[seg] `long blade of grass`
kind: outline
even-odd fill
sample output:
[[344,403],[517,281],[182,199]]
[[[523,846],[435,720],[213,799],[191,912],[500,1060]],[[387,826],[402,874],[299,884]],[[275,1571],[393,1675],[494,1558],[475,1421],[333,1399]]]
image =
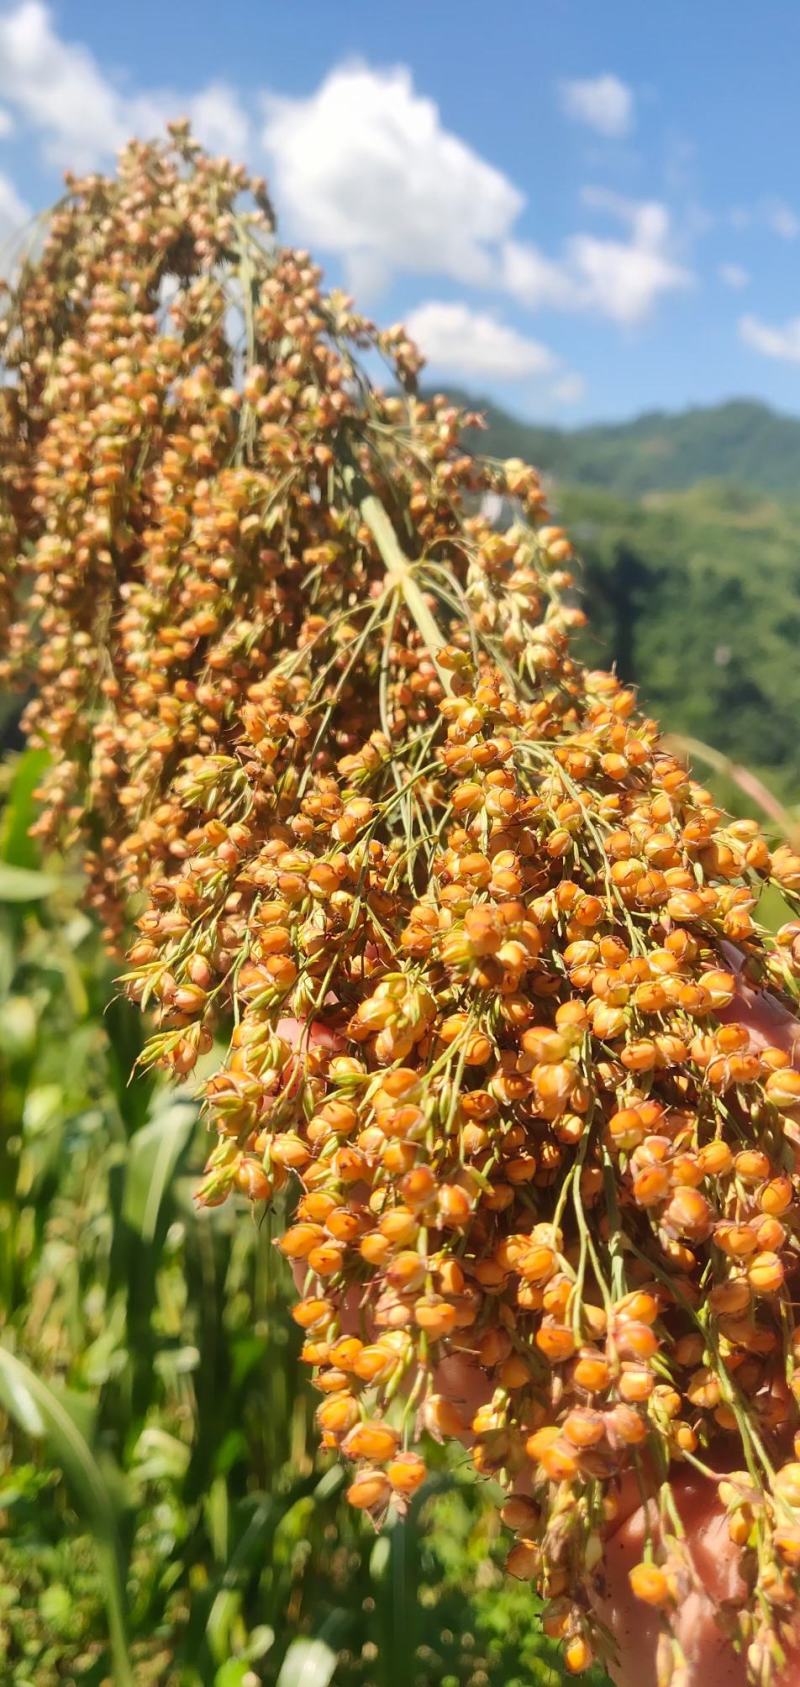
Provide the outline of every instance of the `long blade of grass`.
[[72,1489],[74,1499],[93,1535],[107,1613],[110,1645],[117,1687],[135,1687],[127,1646],[124,1587],[121,1571],[121,1548],[114,1504],[102,1471],[87,1441],[64,1404],[49,1386],[22,1360],[0,1344],[0,1396],[7,1411],[24,1430],[46,1439],[53,1457],[62,1469]]
[[788,810],[784,806],[764,782],[750,768],[740,765],[724,754],[699,739],[684,734],[673,733],[664,735],[664,745],[686,760],[698,759],[721,775],[726,777],[761,808],[763,814],[777,826],[784,837],[795,847],[800,839],[800,820]]
[[329,1687],[338,1663],[338,1652],[325,1637],[326,1630],[332,1639],[337,1630],[341,1633],[347,1625],[348,1613],[340,1611],[332,1613],[316,1637],[300,1637],[291,1643],[284,1659],[275,1687]]
[[122,1208],[122,1217],[137,1233],[145,1244],[151,1244],[155,1238],[161,1206],[178,1162],[190,1139],[196,1120],[196,1108],[188,1098],[175,1100],[171,1096],[168,1104],[161,1107],[152,1119],[130,1138]]
[[49,895],[57,888],[58,882],[53,876],[27,868],[18,867],[6,862],[0,862],[0,902],[14,903],[40,900]]
[[46,750],[27,750],[13,765],[13,775],[11,779],[0,825],[0,860],[18,867],[35,868],[37,860],[37,847],[29,832],[37,813],[37,804],[32,793],[40,782],[49,759]]

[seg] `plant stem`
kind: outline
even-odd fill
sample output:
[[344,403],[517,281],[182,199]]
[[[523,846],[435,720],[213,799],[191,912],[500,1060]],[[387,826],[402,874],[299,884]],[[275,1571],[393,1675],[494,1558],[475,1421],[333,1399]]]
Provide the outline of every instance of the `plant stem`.
[[447,642],[426,602],[413,574],[414,562],[403,551],[386,508],[377,494],[373,491],[358,465],[344,447],[341,452],[342,476],[348,496],[356,503],[362,518],[369,529],[385,565],[389,582],[395,585],[405,604],[435,665],[443,687],[449,695],[452,690],[451,675],[438,663],[438,654]]

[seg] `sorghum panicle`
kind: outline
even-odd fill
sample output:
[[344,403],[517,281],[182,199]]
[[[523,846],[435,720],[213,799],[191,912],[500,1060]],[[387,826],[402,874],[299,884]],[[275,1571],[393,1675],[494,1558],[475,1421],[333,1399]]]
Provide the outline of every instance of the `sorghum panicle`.
[[[297,1203],[280,1247],[306,1279],[295,1313],[316,1378],[322,1443],[352,1461],[350,1500],[379,1520],[423,1482],[425,1438],[469,1438],[476,1467],[506,1486],[511,1568],[546,1595],[545,1625],[576,1672],[604,1650],[591,1602],[621,1476],[633,1469],[657,1508],[649,1556],[631,1575],[634,1592],[664,1618],[661,1676],[681,1678],[669,1624],[695,1575],[671,1499],[670,1476],[681,1462],[729,1471],[718,1487],[749,1594],[727,1621],[761,1682],[798,1623],[800,1463],[785,1459],[798,1425],[796,1301],[800,1079],[782,1048],[757,1046],[737,1019],[737,977],[797,1000],[800,919],[770,938],[756,921],[760,891],[771,880],[796,905],[800,857],[718,810],[614,674],[588,669],[573,653],[572,551],[530,466],[479,459],[462,442],[466,417],[444,399],[415,396],[418,355],[399,327],[379,333],[341,293],[326,294],[308,254],[278,246],[264,185],[201,152],[180,124],[166,144],[129,146],[114,177],[70,180],[39,257],[25,265],[8,301],[1,342],[12,381],[0,392],[3,679],[32,687],[26,730],[50,754],[37,829],[43,840],[84,847],[91,896],[113,947],[135,923],[125,976],[128,993],[156,1019],[147,1057],[184,1077],[223,1033],[229,1050],[204,1087],[214,1145],[199,1199],[213,1206],[238,1191],[258,1204],[289,1188]],[[469,1414],[443,1380],[456,1354],[474,1377]],[[387,359],[393,393],[375,390],[358,360],[365,350]]]

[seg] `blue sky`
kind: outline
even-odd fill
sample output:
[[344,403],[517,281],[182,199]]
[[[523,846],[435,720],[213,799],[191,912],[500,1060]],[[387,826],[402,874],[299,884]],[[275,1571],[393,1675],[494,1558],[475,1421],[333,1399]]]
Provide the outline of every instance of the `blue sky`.
[[152,133],[167,116],[190,111],[200,136],[270,176],[285,236],[311,245],[332,281],[344,280],[382,323],[407,318],[429,357],[431,376],[498,399],[520,414],[570,424],[751,394],[800,413],[800,103],[800,7],[796,1],[680,0],[648,7],[621,0],[407,0],[401,8],[386,0],[146,0],[110,7],[91,0],[0,0],[0,236],[57,195],[62,168],[105,166],[128,132]]

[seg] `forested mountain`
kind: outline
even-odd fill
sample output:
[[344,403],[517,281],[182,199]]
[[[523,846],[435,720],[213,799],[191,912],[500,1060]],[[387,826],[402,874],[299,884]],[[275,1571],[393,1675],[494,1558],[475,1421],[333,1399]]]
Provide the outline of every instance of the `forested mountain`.
[[654,490],[683,490],[705,479],[721,479],[765,491],[800,496],[800,417],[779,414],[760,402],[742,399],[679,413],[651,412],[625,423],[590,426],[567,431],[523,422],[486,400],[458,392],[454,397],[485,414],[489,431],[482,435],[482,447],[497,456],[520,456],[561,479],[633,498]]
[[[778,414],[759,401],[741,400],[673,415],[654,411],[629,422],[567,431],[524,423],[475,395],[451,391],[456,402],[484,413],[488,427],[473,435],[475,448],[497,457],[520,456],[552,477],[552,505],[569,529],[581,559],[580,581],[590,621],[584,653],[599,665],[614,662],[667,730],[694,736],[762,776],[790,807],[800,804],[800,419]],[[742,796],[727,786],[724,799],[740,804]]]
[[556,489],[556,501],[581,557],[580,577],[590,621],[586,650],[599,663],[614,660],[623,676],[637,684],[643,699],[667,729],[696,736],[762,775],[791,806],[800,800],[800,506],[742,489],[708,483],[686,492],[663,494],[635,504],[596,490],[566,486]]

